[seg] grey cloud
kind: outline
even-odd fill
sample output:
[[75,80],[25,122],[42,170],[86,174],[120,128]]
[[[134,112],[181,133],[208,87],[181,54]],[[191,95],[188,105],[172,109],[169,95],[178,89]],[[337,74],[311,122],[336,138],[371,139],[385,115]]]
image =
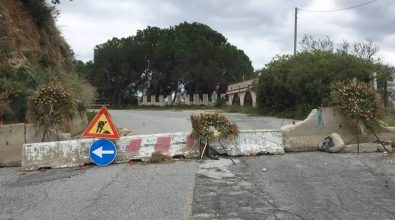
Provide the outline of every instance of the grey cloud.
[[[215,30],[223,34],[229,41],[247,54],[253,62],[255,69],[261,68],[277,54],[293,52],[293,19],[294,7],[308,8],[312,4],[322,0],[298,0],[294,1],[284,0],[179,0],[119,0],[115,1],[105,0],[75,0],[71,2],[65,1],[59,6],[61,16],[58,20],[66,38],[80,59],[92,59],[94,45],[101,43],[114,36],[119,37],[135,34],[136,30],[150,26],[167,27],[176,25],[184,21],[192,22],[197,21],[208,25]],[[395,14],[393,0],[380,0],[379,2],[348,12],[356,18],[348,22],[342,22],[342,18],[337,15],[325,19],[323,24],[317,21],[317,17],[309,16],[301,14],[301,21],[304,26],[300,28],[299,39],[305,34],[321,37],[325,35],[338,36],[338,31],[348,30],[343,36],[355,39],[373,38],[381,44],[386,36],[395,33],[391,26],[394,21]],[[360,4],[362,0],[345,1],[335,0],[335,7],[346,7],[353,4]],[[70,18],[79,18],[79,22]],[[86,31],[82,26],[87,26]],[[332,28],[325,28],[325,25]],[[87,48],[92,48],[89,52]]]

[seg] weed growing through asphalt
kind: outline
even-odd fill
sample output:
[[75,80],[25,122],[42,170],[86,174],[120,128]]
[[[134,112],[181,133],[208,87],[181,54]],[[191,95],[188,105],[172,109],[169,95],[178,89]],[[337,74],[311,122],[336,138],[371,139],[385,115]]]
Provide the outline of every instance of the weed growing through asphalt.
[[151,163],[158,163],[171,162],[172,160],[168,155],[164,155],[163,153],[159,151],[156,151],[151,154],[151,157],[148,162]]

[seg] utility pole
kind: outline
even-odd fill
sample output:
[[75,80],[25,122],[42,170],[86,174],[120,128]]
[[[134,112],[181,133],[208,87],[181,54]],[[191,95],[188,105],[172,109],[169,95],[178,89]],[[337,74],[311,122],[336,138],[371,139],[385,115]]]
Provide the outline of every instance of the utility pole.
[[294,32],[294,55],[296,55],[297,47],[297,15],[298,9],[299,8],[295,7],[295,17]]

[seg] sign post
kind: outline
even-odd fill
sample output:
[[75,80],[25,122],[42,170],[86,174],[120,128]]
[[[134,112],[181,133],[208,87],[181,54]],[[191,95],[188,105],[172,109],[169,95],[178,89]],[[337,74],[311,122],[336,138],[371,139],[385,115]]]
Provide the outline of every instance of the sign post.
[[111,119],[110,115],[106,107],[104,105],[100,110],[95,116],[83,133],[82,137],[103,138],[94,142],[89,149],[89,156],[94,163],[99,166],[106,166],[112,163],[116,157],[117,153],[117,149],[113,142],[106,139],[111,139],[115,140],[119,139],[119,134],[115,125]]

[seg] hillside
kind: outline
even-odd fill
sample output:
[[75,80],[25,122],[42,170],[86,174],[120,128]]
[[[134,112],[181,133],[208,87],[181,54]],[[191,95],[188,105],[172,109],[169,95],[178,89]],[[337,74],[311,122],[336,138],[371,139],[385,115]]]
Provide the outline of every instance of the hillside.
[[56,26],[52,15],[54,10],[53,6],[45,4],[45,2],[40,0],[0,0],[0,66],[4,67],[8,65],[14,68],[25,67],[36,65],[46,68],[51,67],[61,70],[71,71],[73,56],[69,46],[61,36]]
[[59,13],[51,3],[46,3],[46,0],[0,0],[0,121],[4,121],[7,123],[26,121],[28,109],[28,100],[39,88],[50,83],[62,84],[72,94],[74,101],[78,106],[78,110],[85,110],[95,98],[95,89],[82,77],[74,71],[74,65],[75,61],[72,51],[61,35],[55,24],[54,17]]

